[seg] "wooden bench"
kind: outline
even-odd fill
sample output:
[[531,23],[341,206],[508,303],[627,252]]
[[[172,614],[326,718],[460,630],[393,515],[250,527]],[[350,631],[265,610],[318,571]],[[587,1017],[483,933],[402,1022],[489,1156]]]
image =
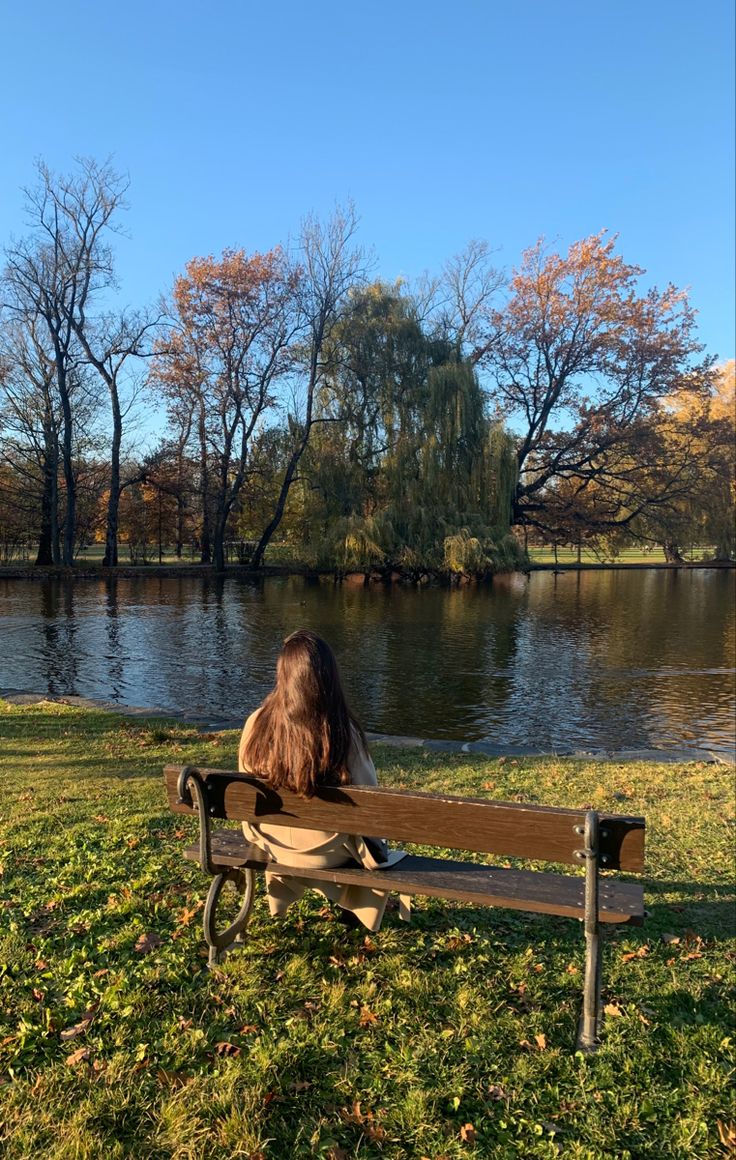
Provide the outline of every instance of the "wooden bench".
[[[489,906],[576,918],[584,922],[586,950],[583,1003],[577,1046],[588,1053],[598,1045],[601,955],[600,924],[642,924],[644,918],[643,889],[639,883],[626,883],[609,876],[608,871],[643,872],[645,819],[579,809],[575,810],[379,788],[344,787],[323,789],[309,801],[285,790],[276,791],[263,779],[234,772],[193,767],[167,766],[164,772],[169,805],[177,813],[200,814],[200,841],[184,852],[213,877],[204,911],[204,931],[213,964],[242,937],[252,907],[256,873],[266,870],[328,882],[367,886],[408,896],[425,895]],[[514,869],[442,858],[408,855],[391,870],[372,872],[355,865],[326,870],[292,868],[271,862],[236,829],[210,831],[212,819],[327,830],[356,835],[379,835],[390,840],[584,867],[584,876]],[[222,888],[228,880],[243,889],[243,901],[237,918],[225,930],[217,930],[216,911]]]

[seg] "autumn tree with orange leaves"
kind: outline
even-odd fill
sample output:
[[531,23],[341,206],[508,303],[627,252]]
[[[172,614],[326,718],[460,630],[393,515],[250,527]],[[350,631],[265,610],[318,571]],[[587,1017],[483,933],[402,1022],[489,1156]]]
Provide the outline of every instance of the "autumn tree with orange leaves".
[[246,255],[243,250],[227,250],[219,257],[192,258],[173,286],[171,325],[158,343],[149,381],[161,390],[171,413],[181,423],[182,414],[189,415],[198,441],[202,529],[201,558],[221,571],[225,564],[225,536],[228,519],[249,473],[251,443],[263,426],[268,410],[275,405],[277,386],[288,371],[296,325],[294,294],[298,276],[279,247],[265,254]]
[[694,317],[685,293],[672,287],[640,293],[638,284],[643,271],[615,253],[615,240],[602,233],[573,244],[565,256],[547,252],[541,242],[527,251],[511,282],[508,304],[488,316],[489,334],[480,364],[491,379],[491,397],[517,434],[519,476],[512,521],[555,534],[561,522],[574,527],[577,519],[590,532],[630,527],[645,510],[667,504],[670,494],[679,494],[689,470],[672,457],[672,444],[656,435],[666,401],[687,384],[690,390],[708,392],[712,366],[711,361],[692,362],[703,351],[695,338]]

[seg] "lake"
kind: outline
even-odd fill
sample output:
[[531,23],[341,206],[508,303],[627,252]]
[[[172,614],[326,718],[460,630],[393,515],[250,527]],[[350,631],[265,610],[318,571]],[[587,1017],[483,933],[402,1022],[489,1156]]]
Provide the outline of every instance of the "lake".
[[0,688],[77,695],[127,704],[185,710],[204,718],[241,721],[260,701],[272,684],[274,661],[282,638],[297,627],[310,627],[325,637],[337,652],[351,706],[367,728],[376,732],[527,746],[537,750],[651,748],[733,750],[735,597],[733,572],[702,569],[648,570],[516,574],[498,578],[489,586],[455,588],[356,587],[294,577],[258,580],[147,577],[65,581],[0,580]]

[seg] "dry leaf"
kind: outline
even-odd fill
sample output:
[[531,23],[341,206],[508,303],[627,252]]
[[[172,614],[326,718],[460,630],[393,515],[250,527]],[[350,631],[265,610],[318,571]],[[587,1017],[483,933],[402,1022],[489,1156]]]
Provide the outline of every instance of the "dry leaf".
[[226,1041],[222,1041],[215,1044],[215,1049],[218,1055],[225,1057],[236,1057],[240,1055],[241,1051],[241,1047]]
[[247,1024],[242,1026],[239,1030],[238,1034],[245,1035],[250,1034],[254,1034],[258,1033],[259,1028],[255,1025]]
[[535,1041],[539,1049],[542,1050],[546,1049],[547,1043],[545,1034],[542,1033],[535,1035]]
[[42,1002],[45,997],[45,993],[37,988],[34,987],[32,990],[32,996],[34,1000],[38,1002]]
[[150,933],[141,935],[135,943],[134,950],[139,953],[147,953],[161,945],[161,938],[155,931]]
[[727,1123],[717,1118],[717,1128],[720,1141],[724,1147],[726,1155],[736,1155],[736,1123],[732,1122]]
[[642,958],[647,956],[649,952],[649,948],[648,945],[642,945],[637,951],[625,953],[621,957],[623,962],[627,962],[637,958]]
[[578,967],[573,964],[569,964],[566,968],[566,972],[571,975],[578,975],[579,971]]
[[463,1142],[471,1144],[475,1144],[477,1138],[475,1130],[471,1123],[467,1123],[460,1128],[460,1137]]
[[297,1080],[290,1085],[292,1092],[299,1093],[308,1090],[312,1085],[311,1081],[301,1080]]
[[604,1010],[605,1014],[611,1017],[620,1017],[623,1013],[620,1007],[615,1003],[610,1003],[604,1006]]
[[178,1072],[174,1072],[164,1069],[157,1070],[157,1078],[161,1086],[176,1089],[183,1087],[190,1081],[190,1077]]
[[80,1021],[75,1025],[60,1032],[60,1040],[63,1042],[70,1040],[84,1033],[88,1028],[92,1021],[99,1006],[99,1003],[95,1003],[88,1008]]
[[493,1100],[499,1101],[507,1098],[507,1093],[501,1085],[494,1084],[489,1086],[487,1093],[489,1098]]
[[90,1051],[88,1047],[82,1047],[70,1055],[66,1059],[66,1065],[70,1067],[74,1067],[85,1060],[89,1057]]
[[362,1007],[360,1012],[359,1021],[360,1026],[365,1027],[374,1024],[378,1021],[377,1015],[373,1013],[366,1007]]

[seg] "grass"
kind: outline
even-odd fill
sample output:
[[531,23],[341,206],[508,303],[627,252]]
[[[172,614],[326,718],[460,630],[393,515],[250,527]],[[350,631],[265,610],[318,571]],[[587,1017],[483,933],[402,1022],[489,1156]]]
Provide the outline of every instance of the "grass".
[[[586,547],[581,551],[581,563],[586,564],[600,564],[604,563],[653,565],[666,563],[661,546],[654,546],[648,551],[635,547],[623,549],[614,557],[602,557]],[[295,558],[291,546],[283,543],[271,543],[266,550],[265,564],[275,566],[300,568],[304,563]],[[163,545],[161,563],[165,566],[177,565],[183,568],[199,562],[199,556],[187,547],[181,557],[177,557],[173,545]],[[104,544],[92,544],[79,552],[75,559],[78,566],[101,567],[104,554]],[[550,564],[555,562],[554,549],[550,546],[529,548],[529,559],[532,564]],[[688,562],[700,562],[712,560],[714,551],[710,546],[695,546],[682,552]],[[570,566],[577,563],[577,547],[559,546],[557,556],[557,564]],[[130,566],[131,562],[126,544],[119,545],[119,563],[121,567]],[[159,564],[157,547],[150,550],[149,566],[153,567]],[[30,563],[34,556],[28,555],[21,561],[12,560],[8,563],[21,562]],[[229,563],[236,564],[236,558],[231,555]]]
[[198,917],[207,881],[180,853],[194,834],[194,823],[168,813],[160,769],[167,760],[233,766],[236,734],[203,735],[189,727],[46,704],[20,707],[0,701],[0,764],[3,774],[0,910],[0,1154],[12,1158],[187,1158],[438,1158],[445,1157],[699,1158],[723,1156],[736,1138],[728,1086],[734,1055],[732,988],[736,950],[731,870],[733,772],[709,765],[600,764],[558,759],[490,760],[375,747],[383,783],[573,806],[586,804],[646,814],[648,822],[647,924],[638,930],[616,929],[606,939],[604,963],[605,1040],[598,1055],[585,1059],[572,1051],[581,993],[582,936],[577,922],[417,899],[411,927],[389,914],[380,933],[370,937],[344,930],[314,893],[276,923],[258,899],[244,949],[208,973]]

